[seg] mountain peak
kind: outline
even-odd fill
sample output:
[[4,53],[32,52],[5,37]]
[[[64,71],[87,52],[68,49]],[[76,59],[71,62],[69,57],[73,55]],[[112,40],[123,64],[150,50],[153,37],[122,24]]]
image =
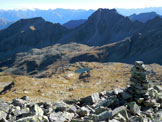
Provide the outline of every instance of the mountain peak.
[[24,22],[28,21],[29,22],[45,22],[45,20],[41,17],[37,17],[33,18],[21,19],[18,21]]
[[108,21],[107,20],[113,21],[111,20],[114,19],[116,20],[114,21],[121,19],[119,18],[124,17],[122,15],[118,14],[119,13],[115,10],[117,9],[104,9],[100,8],[90,16],[89,19],[89,20],[93,19],[92,20],[96,19],[94,20],[98,19],[99,21],[100,19]]
[[118,14],[117,10],[115,9],[106,9],[100,8],[93,14],[97,14],[95,13],[100,14]]
[[100,8],[95,12],[112,12],[116,13],[118,11],[115,9],[110,9]]
[[29,27],[30,26],[36,26],[37,25],[46,23],[46,21],[41,17],[37,17],[33,18],[21,19],[10,26],[13,28],[16,28],[18,31],[18,27],[20,29],[25,29]]
[[124,39],[124,38],[129,36],[133,33],[137,32],[141,27],[141,24],[143,23],[136,23],[129,20],[128,18],[121,15],[114,9],[99,9],[91,15],[86,22],[79,27],[74,30],[75,35],[69,39],[66,40],[70,40],[74,41],[77,40],[77,42],[86,44],[91,45],[102,45],[118,41]]

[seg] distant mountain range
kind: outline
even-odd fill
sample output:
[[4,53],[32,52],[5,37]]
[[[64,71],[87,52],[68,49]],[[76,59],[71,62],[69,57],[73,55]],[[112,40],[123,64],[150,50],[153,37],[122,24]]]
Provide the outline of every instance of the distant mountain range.
[[8,26],[12,24],[12,22],[10,22],[7,20],[3,18],[0,18],[0,30],[8,27]]
[[159,15],[155,12],[148,12],[148,13],[134,14],[129,16],[129,18],[133,21],[147,22],[149,20],[153,19],[158,16],[161,17],[160,15]]
[[[21,64],[27,64],[23,67],[29,67],[24,69],[28,70],[32,73],[36,64],[38,70],[40,66],[39,61],[35,62],[37,56],[41,59],[41,67],[46,68],[49,61],[51,65],[53,64],[62,65],[61,61],[69,62],[73,63],[79,61],[87,61],[91,62],[95,61],[100,62],[121,62],[132,63],[136,60],[142,60],[146,63],[157,63],[162,64],[162,54],[161,56],[162,48],[162,19],[158,16],[144,23],[139,21],[131,21],[129,18],[119,14],[115,9],[97,9],[85,22],[78,26],[72,29],[69,29],[59,24],[55,24],[46,21],[42,18],[38,17],[30,19],[22,19],[9,26],[7,29],[0,30],[0,67],[6,66],[11,68],[18,67],[16,61],[22,60]],[[71,46],[71,43],[77,43],[77,49],[75,49],[75,45]],[[60,49],[52,46],[60,44]],[[25,56],[29,54],[33,56],[30,59]],[[33,47],[39,49],[39,51],[35,50],[32,54]],[[26,58],[25,62],[22,61]],[[44,53],[48,51],[48,54]],[[43,53],[41,56],[41,51]],[[18,54],[21,53],[21,56]],[[67,46],[63,46],[66,44]],[[42,50],[46,50],[45,52]]]
[[162,7],[146,7],[148,8],[144,8],[130,9],[123,9],[117,8],[117,10],[119,13],[120,14],[127,16],[129,16],[133,14],[147,13],[150,12],[155,12],[160,15],[162,15]]
[[3,18],[8,20],[14,22],[20,19],[24,19],[37,17],[41,17],[43,18],[47,21],[54,23],[58,23],[63,24],[71,20],[87,19],[94,11],[95,10],[86,10],[78,9],[80,10],[66,9],[56,9],[42,10],[38,9],[32,10],[28,9],[26,10],[0,10],[0,18]]
[[[74,20],[87,19],[91,14],[95,12],[95,10],[84,10],[80,9],[78,10],[68,9],[64,9],[58,8],[60,9],[54,9],[44,10],[36,9],[32,10],[28,9],[24,10],[0,10],[0,18],[3,18],[11,22],[14,22],[20,19],[32,18],[37,17],[41,17],[45,19],[47,21],[49,21],[53,23],[58,23],[63,24],[68,22],[69,21]],[[118,13],[123,15],[125,16],[129,16],[133,14],[138,14],[142,13],[155,12],[160,15],[162,15],[162,7],[153,7],[155,8],[150,8],[132,9],[121,9],[117,8]]]

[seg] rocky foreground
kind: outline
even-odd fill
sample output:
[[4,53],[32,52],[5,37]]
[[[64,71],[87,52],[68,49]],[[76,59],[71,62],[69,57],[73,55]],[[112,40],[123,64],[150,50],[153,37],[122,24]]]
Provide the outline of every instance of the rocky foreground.
[[157,85],[152,85],[148,80],[147,75],[148,77],[148,72],[142,62],[137,61],[131,71],[131,79],[130,77],[131,84],[124,89],[117,89],[110,91],[104,91],[99,93],[95,93],[90,96],[76,100],[72,100],[64,101],[56,103],[48,102],[43,102],[35,103],[31,101],[29,97],[23,97],[19,99],[15,99],[11,102],[5,102],[0,99],[0,122],[69,122],[67,121],[74,122],[101,122],[99,121],[106,122],[162,122],[162,88]]

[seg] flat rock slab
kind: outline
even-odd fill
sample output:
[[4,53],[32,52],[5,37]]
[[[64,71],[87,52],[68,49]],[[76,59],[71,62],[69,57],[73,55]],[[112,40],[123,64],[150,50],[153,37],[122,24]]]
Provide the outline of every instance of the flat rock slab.
[[0,89],[2,89],[12,83],[12,81],[9,81],[5,82],[0,82]]
[[8,90],[9,90],[13,87],[14,83],[13,81],[9,81],[5,82],[0,82],[0,94],[2,94],[6,92]]

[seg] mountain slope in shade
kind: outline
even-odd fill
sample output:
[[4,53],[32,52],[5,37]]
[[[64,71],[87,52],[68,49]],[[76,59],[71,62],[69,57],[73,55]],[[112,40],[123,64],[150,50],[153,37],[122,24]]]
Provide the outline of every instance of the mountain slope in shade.
[[20,52],[25,51],[32,48],[41,48],[56,43],[62,36],[62,35],[66,33],[67,29],[59,24],[53,24],[49,22],[47,22],[43,19],[40,17],[36,17],[38,18],[26,19],[22,19],[13,24],[6,29],[0,31],[0,51],[3,55],[5,51],[5,55],[10,54],[8,55],[13,54],[17,52]]
[[82,19],[80,20],[73,20],[66,22],[68,23],[66,23],[62,25],[70,29],[73,29],[77,27],[86,22],[86,20]]
[[120,41],[137,33],[143,33],[151,31],[159,28],[162,24],[162,20],[159,16],[145,23],[137,22],[133,22],[127,17],[118,14],[115,9],[110,10],[108,9],[99,9],[89,17],[87,21],[83,24],[71,30],[64,27],[59,24],[54,24],[46,21],[40,17],[29,19],[22,19],[13,24],[6,29],[0,31],[0,55],[1,55],[0,59],[8,57],[10,57],[18,52],[27,51],[32,48],[41,48],[53,45],[59,43],[63,44],[73,42],[75,42],[88,45],[96,46],[100,46]]
[[[133,63],[137,60],[142,60],[146,63],[157,63],[162,64],[162,54],[161,56],[162,48],[162,18],[157,17],[145,23],[140,23],[141,26],[139,31],[129,37],[124,38],[122,41],[114,42],[110,44],[99,46],[94,46],[90,47],[90,46],[73,43],[70,43],[70,39],[68,44],[56,44],[62,41],[55,41],[51,43],[47,38],[48,36],[54,39],[59,40],[63,35],[63,37],[69,34],[75,34],[75,30],[82,29],[87,25],[86,23],[72,30],[68,30],[60,25],[56,25],[51,23],[46,24],[47,22],[40,18],[35,18],[27,20],[21,20],[2,31],[0,31],[1,39],[3,38],[3,47],[1,44],[1,58],[8,54],[17,52],[26,49],[25,52],[17,53],[13,56],[2,60],[0,58],[0,71],[6,71],[7,73],[36,75],[42,72],[46,76],[46,69],[49,69],[51,73],[57,68],[67,64],[72,63],[84,61],[93,62],[118,62]],[[112,22],[111,25],[112,25],[115,20],[119,20],[123,16],[118,15],[113,22],[109,20],[105,19],[105,21],[109,23]],[[96,23],[97,18],[92,16],[92,20],[88,22]],[[115,27],[117,26],[109,26],[110,32],[105,34],[112,34],[111,27]],[[25,31],[27,35],[21,36],[20,31],[22,34],[22,28],[24,33]],[[63,32],[62,36],[56,37],[59,35],[57,32]],[[33,49],[26,51],[30,48],[39,48],[41,49]],[[105,16],[101,16],[103,17],[98,19],[101,21]],[[116,15],[112,15],[112,19]],[[119,30],[123,30],[123,28],[119,28]],[[128,18],[128,22],[135,23],[131,22]],[[52,36],[55,34],[56,33],[56,36]],[[39,41],[43,38],[44,40]],[[91,29],[90,27],[86,29]],[[41,47],[46,47],[42,49]],[[49,28],[47,25],[49,24]],[[90,33],[86,33],[87,35]],[[15,49],[19,49],[18,51]]]
[[[91,62],[95,61],[100,62],[119,62],[132,63],[137,60],[141,60],[145,62],[146,63],[155,63],[162,64],[162,54],[161,56],[162,48],[162,21],[161,19],[161,24],[158,28],[147,31],[143,33],[134,34],[133,36],[124,40],[114,43],[103,46],[92,50],[86,53],[84,53],[75,57],[74,56],[71,60],[71,64],[72,62],[81,61],[86,61]],[[155,20],[148,22],[151,23],[156,22],[156,18]]]
[[[74,43],[70,43],[68,44],[63,44],[65,45],[59,44],[58,44],[39,49],[34,48],[29,50],[29,51],[17,53],[14,56],[10,57],[6,60],[0,61],[0,71],[4,71],[12,74],[25,75],[34,75],[43,73],[43,74],[49,69],[52,71],[50,72],[55,72],[57,67],[60,67],[65,64],[68,64],[69,62],[70,57],[79,54],[88,50],[92,48],[87,46],[88,45],[83,45]],[[3,67],[8,67],[7,69],[3,69]],[[47,76],[48,74],[44,75]]]
[[133,21],[138,21],[143,22],[147,22],[147,21],[152,19],[158,16],[161,16],[159,15],[155,12],[148,12],[148,13],[134,14],[128,17]]
[[139,32],[143,24],[139,22],[133,22],[127,17],[125,17],[117,13],[118,12],[114,9],[108,10],[110,9],[99,9],[91,15],[86,22],[77,28],[73,30],[64,37],[63,40],[64,41],[69,40],[67,41],[72,41],[89,45],[93,45],[95,46],[102,45],[118,41],[125,38],[126,37],[131,35],[134,33]]

